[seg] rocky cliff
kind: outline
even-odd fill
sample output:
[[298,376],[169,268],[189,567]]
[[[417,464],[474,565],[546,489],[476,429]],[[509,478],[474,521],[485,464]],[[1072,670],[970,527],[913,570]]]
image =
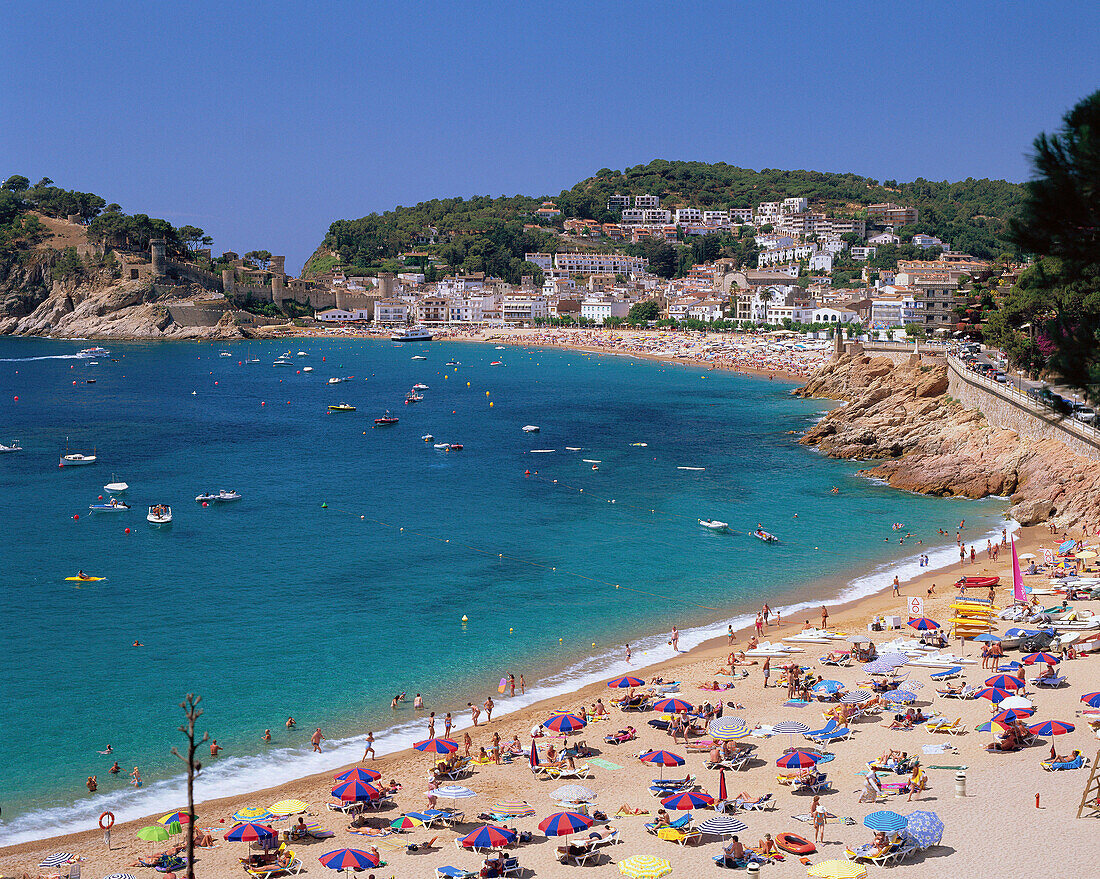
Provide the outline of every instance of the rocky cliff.
[[1013,431],[990,426],[978,410],[965,409],[946,395],[948,384],[946,365],[894,364],[886,358],[846,355],[820,368],[796,394],[806,397],[821,397],[846,401],[807,432],[801,441],[833,457],[875,462],[860,473],[887,481],[893,487],[925,494],[978,498],[994,495],[1011,497],[1009,514],[1026,526],[1051,520],[1063,528],[1100,522],[1100,464],[1077,455],[1057,440],[1026,440]]

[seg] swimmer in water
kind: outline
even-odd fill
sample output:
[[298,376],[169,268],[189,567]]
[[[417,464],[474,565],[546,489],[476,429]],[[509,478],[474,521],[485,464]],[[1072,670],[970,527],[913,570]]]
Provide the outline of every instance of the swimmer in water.
[[113,753],[113,749],[112,745],[108,744],[106,748],[97,752],[100,754],[105,755],[109,755]]
[[285,725],[287,729],[293,729],[296,725],[296,721],[291,715],[287,720]]
[[262,740],[265,742],[270,742],[272,737],[271,738],[271,733],[270,729],[265,729],[264,736],[263,734]]
[[142,647],[144,646],[142,642],[136,640],[133,644],[132,646],[135,647]]

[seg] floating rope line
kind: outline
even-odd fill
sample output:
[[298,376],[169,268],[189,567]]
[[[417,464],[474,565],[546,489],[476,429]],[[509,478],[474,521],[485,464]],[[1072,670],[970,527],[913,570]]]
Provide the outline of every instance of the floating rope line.
[[625,591],[716,612],[719,608],[692,601],[679,595],[673,596],[650,590],[620,584],[557,566],[507,554],[491,551],[484,548],[387,522],[349,510],[333,507],[324,502],[321,507],[330,511],[347,515],[391,530],[396,529],[402,533],[449,546],[462,548],[478,554],[529,566]]

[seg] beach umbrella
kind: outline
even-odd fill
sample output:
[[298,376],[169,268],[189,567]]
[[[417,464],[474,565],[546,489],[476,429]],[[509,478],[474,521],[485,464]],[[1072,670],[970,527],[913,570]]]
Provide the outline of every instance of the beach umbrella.
[[440,798],[455,800],[475,797],[476,793],[470,789],[463,786],[455,785],[447,785],[438,788],[433,791],[427,792],[429,796]]
[[337,785],[331,792],[333,796],[342,801],[349,802],[364,800],[375,800],[381,798],[381,792],[371,784],[363,781],[349,780]]
[[68,863],[74,859],[74,854],[67,852],[60,852],[47,856],[38,866],[42,868],[54,868]]
[[571,733],[584,728],[588,724],[578,716],[570,713],[555,714],[542,724],[543,727],[557,733]]
[[311,805],[301,800],[293,799],[277,802],[269,807],[269,811],[272,815],[283,817],[307,811]]
[[163,816],[156,821],[165,826],[175,823],[186,824],[190,822],[190,817],[188,813],[177,811]]
[[912,681],[907,681],[898,688],[912,692],[918,691],[924,687],[924,683],[914,680]]
[[269,826],[252,822],[248,822],[236,825],[225,834],[224,838],[229,841],[241,841],[250,842],[273,839],[276,837],[276,832]]
[[1034,707],[1032,701],[1020,696],[1010,696],[1001,700],[1000,705],[1001,709],[1017,708],[1026,709],[1030,709]]
[[639,759],[644,762],[656,764],[662,767],[660,771],[660,777],[663,778],[663,768],[667,766],[679,766],[685,763],[684,758],[666,751],[651,751],[644,754],[640,755]]
[[708,731],[713,738],[726,741],[732,740],[743,737],[749,734],[750,728],[746,721],[739,717],[726,717],[713,719],[708,726]]
[[236,822],[244,823],[247,822],[261,822],[269,819],[273,817],[267,809],[254,807],[246,807],[237,811],[231,818]]
[[905,832],[907,837],[913,840],[922,850],[940,843],[944,829],[944,824],[935,812],[920,810],[907,815]]
[[424,822],[417,818],[408,815],[404,815],[391,821],[389,826],[394,830],[399,831],[407,831],[423,825]]
[[123,873],[117,873],[115,874],[111,874],[108,876],[103,877],[103,879],[137,879],[133,874]]
[[720,771],[719,788],[719,801],[725,801],[728,799],[727,794],[725,770],[723,767]]
[[672,872],[672,866],[668,860],[645,855],[636,855],[618,862],[620,873],[633,879],[660,879]]
[[882,697],[891,702],[908,703],[916,700],[917,696],[913,692],[902,689],[896,689],[885,692]]
[[919,631],[926,631],[940,628],[940,624],[932,619],[925,617],[918,617],[909,621],[908,625],[913,628]]
[[1003,724],[1011,723],[1015,721],[1029,718],[1034,714],[1034,709],[1010,708],[1001,711],[992,718],[992,721]]
[[1007,674],[1000,674],[992,677],[986,680],[986,686],[1004,690],[1015,689],[1021,689],[1024,685],[1024,681],[1020,678],[1016,676]]
[[532,768],[535,768],[539,766],[539,758],[536,743],[534,739],[532,739],[529,758],[529,762]]
[[608,682],[607,686],[611,688],[618,688],[623,689],[644,686],[644,681],[640,679],[628,676],[624,676]]
[[688,811],[713,805],[714,801],[709,795],[695,792],[686,792],[667,797],[661,801],[663,807],[677,811]]
[[808,876],[818,879],[866,879],[867,875],[866,867],[862,864],[848,860],[833,859],[820,862],[808,868],[807,872]]
[[910,661],[910,657],[903,653],[896,651],[890,651],[882,654],[873,661],[877,663],[887,664],[895,668],[905,665]]
[[657,702],[653,706],[653,710],[657,712],[673,713],[686,712],[693,710],[693,706],[685,701],[673,698],[669,698]]
[[341,782],[355,780],[370,782],[380,780],[382,774],[374,770],[357,767],[334,777],[334,781]]
[[905,817],[892,811],[882,810],[868,814],[863,821],[864,826],[872,830],[890,833],[898,832],[906,826],[907,821]]
[[183,826],[179,821],[175,821],[165,825],[170,835],[176,835],[183,832]]
[[789,744],[793,742],[793,735],[809,732],[809,728],[807,725],[797,721],[782,721],[772,727],[773,734],[784,734],[788,735]]
[[493,805],[490,809],[490,813],[496,816],[500,816],[518,818],[534,816],[535,811],[528,803],[502,802]]
[[486,825],[459,839],[459,844],[466,848],[498,848],[515,841],[516,835],[513,831],[491,825]]
[[1074,731],[1075,726],[1070,723],[1055,721],[1048,721],[1027,727],[1031,732],[1038,736],[1055,736],[1069,733]]
[[1100,708],[1100,692],[1094,692],[1082,695],[1080,702],[1081,701],[1094,708]]
[[[978,725],[975,731],[982,732],[991,732],[992,730],[993,721],[991,720]],[[1007,728],[1007,724],[997,721],[1002,728]]]
[[825,693],[826,694],[834,694],[845,688],[845,685],[839,681],[831,680],[823,680],[815,685],[810,692],[817,694]]
[[866,664],[863,668],[864,673],[874,676],[879,675],[889,675],[895,672],[896,667],[888,663],[883,663],[876,660]]
[[847,637],[846,640],[849,643],[855,644],[864,643],[871,643],[871,639],[869,637],[862,635],[853,635]]
[[157,824],[140,828],[136,834],[137,838],[145,841],[154,842],[162,842],[167,840],[170,835],[168,829],[162,825]]
[[326,853],[319,858],[321,865],[336,870],[361,870],[378,867],[381,859],[372,853],[361,850],[345,848]]
[[776,760],[776,765],[781,768],[792,769],[802,769],[814,766],[821,759],[821,755],[810,751],[798,749],[786,753]]
[[1064,555],[1070,552],[1075,548],[1077,544],[1076,540],[1066,540],[1059,545],[1057,552]]
[[971,639],[976,642],[995,643],[1002,641],[1000,637],[990,633],[983,633]]
[[979,691],[975,694],[975,698],[985,698],[990,700],[991,702],[998,703],[1010,696],[1007,690],[992,687],[988,687]]
[[574,803],[583,803],[591,801],[597,797],[597,793],[583,786],[572,784],[568,784],[560,787],[550,794],[550,799]]
[[1041,663],[1054,665],[1060,662],[1060,657],[1054,655],[1046,652],[1037,652],[1026,655],[1023,659],[1024,663],[1030,665]]
[[695,828],[704,833],[715,835],[724,835],[742,832],[748,829],[748,825],[736,817],[722,814],[718,814],[697,824]]
[[538,824],[539,829],[548,836],[567,836],[586,829],[592,825],[593,819],[585,815],[575,812],[559,812],[551,815]]
[[428,753],[445,754],[453,753],[458,750],[458,744],[451,740],[439,738],[432,738],[413,745],[416,750]]
[[870,691],[863,689],[856,689],[844,694],[839,701],[844,704],[859,704],[867,701],[873,698],[874,694]]

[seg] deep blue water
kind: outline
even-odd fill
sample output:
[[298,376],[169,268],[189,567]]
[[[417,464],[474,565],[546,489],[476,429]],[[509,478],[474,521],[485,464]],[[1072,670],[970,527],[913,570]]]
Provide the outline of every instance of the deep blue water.
[[[390,712],[395,692],[419,692],[441,713],[493,693],[502,674],[525,674],[531,699],[621,667],[622,643],[630,641],[642,663],[668,656],[667,630],[676,623],[687,647],[764,603],[811,601],[885,586],[888,566],[905,563],[919,548],[899,545],[890,524],[899,520],[927,543],[964,516],[975,529],[999,526],[1002,503],[951,501],[898,493],[854,475],[858,465],[824,459],[792,437],[823,412],[823,403],[789,397],[790,384],[611,356],[457,343],[406,345],[357,340],[293,340],[281,343],[115,343],[97,365],[67,357],[88,343],[0,338],[0,443],[19,438],[26,451],[0,457],[0,606],[7,654],[0,669],[0,838],[7,842],[60,829],[87,828],[108,805],[124,818],[178,805],[179,700],[190,690],[203,695],[204,724],[228,751],[203,774],[200,797],[251,789],[358,758],[365,730],[376,729],[383,751],[425,736],[410,706]],[[112,475],[130,484],[127,514],[87,515]],[[195,494],[236,487],[243,500],[202,509]],[[160,531],[145,523],[146,507],[170,502],[176,521]],[[71,451],[97,452],[96,466],[58,469],[67,442]],[[305,755],[308,736],[319,725],[336,746],[322,757]],[[699,517],[727,520],[735,533],[716,536],[697,525]],[[431,386],[420,404],[402,406],[405,393],[418,380]],[[747,534],[759,522],[783,539],[766,546]],[[63,579],[80,569],[109,579],[76,587]],[[141,792],[125,787],[125,773],[138,764],[147,782]],[[462,452],[436,452],[425,435],[465,444]],[[397,426],[373,429],[372,420],[388,407],[401,418]],[[309,352],[286,369],[271,363],[288,348]],[[326,405],[344,400],[357,412],[329,416]],[[82,783],[97,773],[101,792],[91,798]],[[293,734],[282,726],[290,713],[299,721]],[[350,376],[354,381],[328,386],[329,376]],[[106,774],[116,757],[124,776]]]

